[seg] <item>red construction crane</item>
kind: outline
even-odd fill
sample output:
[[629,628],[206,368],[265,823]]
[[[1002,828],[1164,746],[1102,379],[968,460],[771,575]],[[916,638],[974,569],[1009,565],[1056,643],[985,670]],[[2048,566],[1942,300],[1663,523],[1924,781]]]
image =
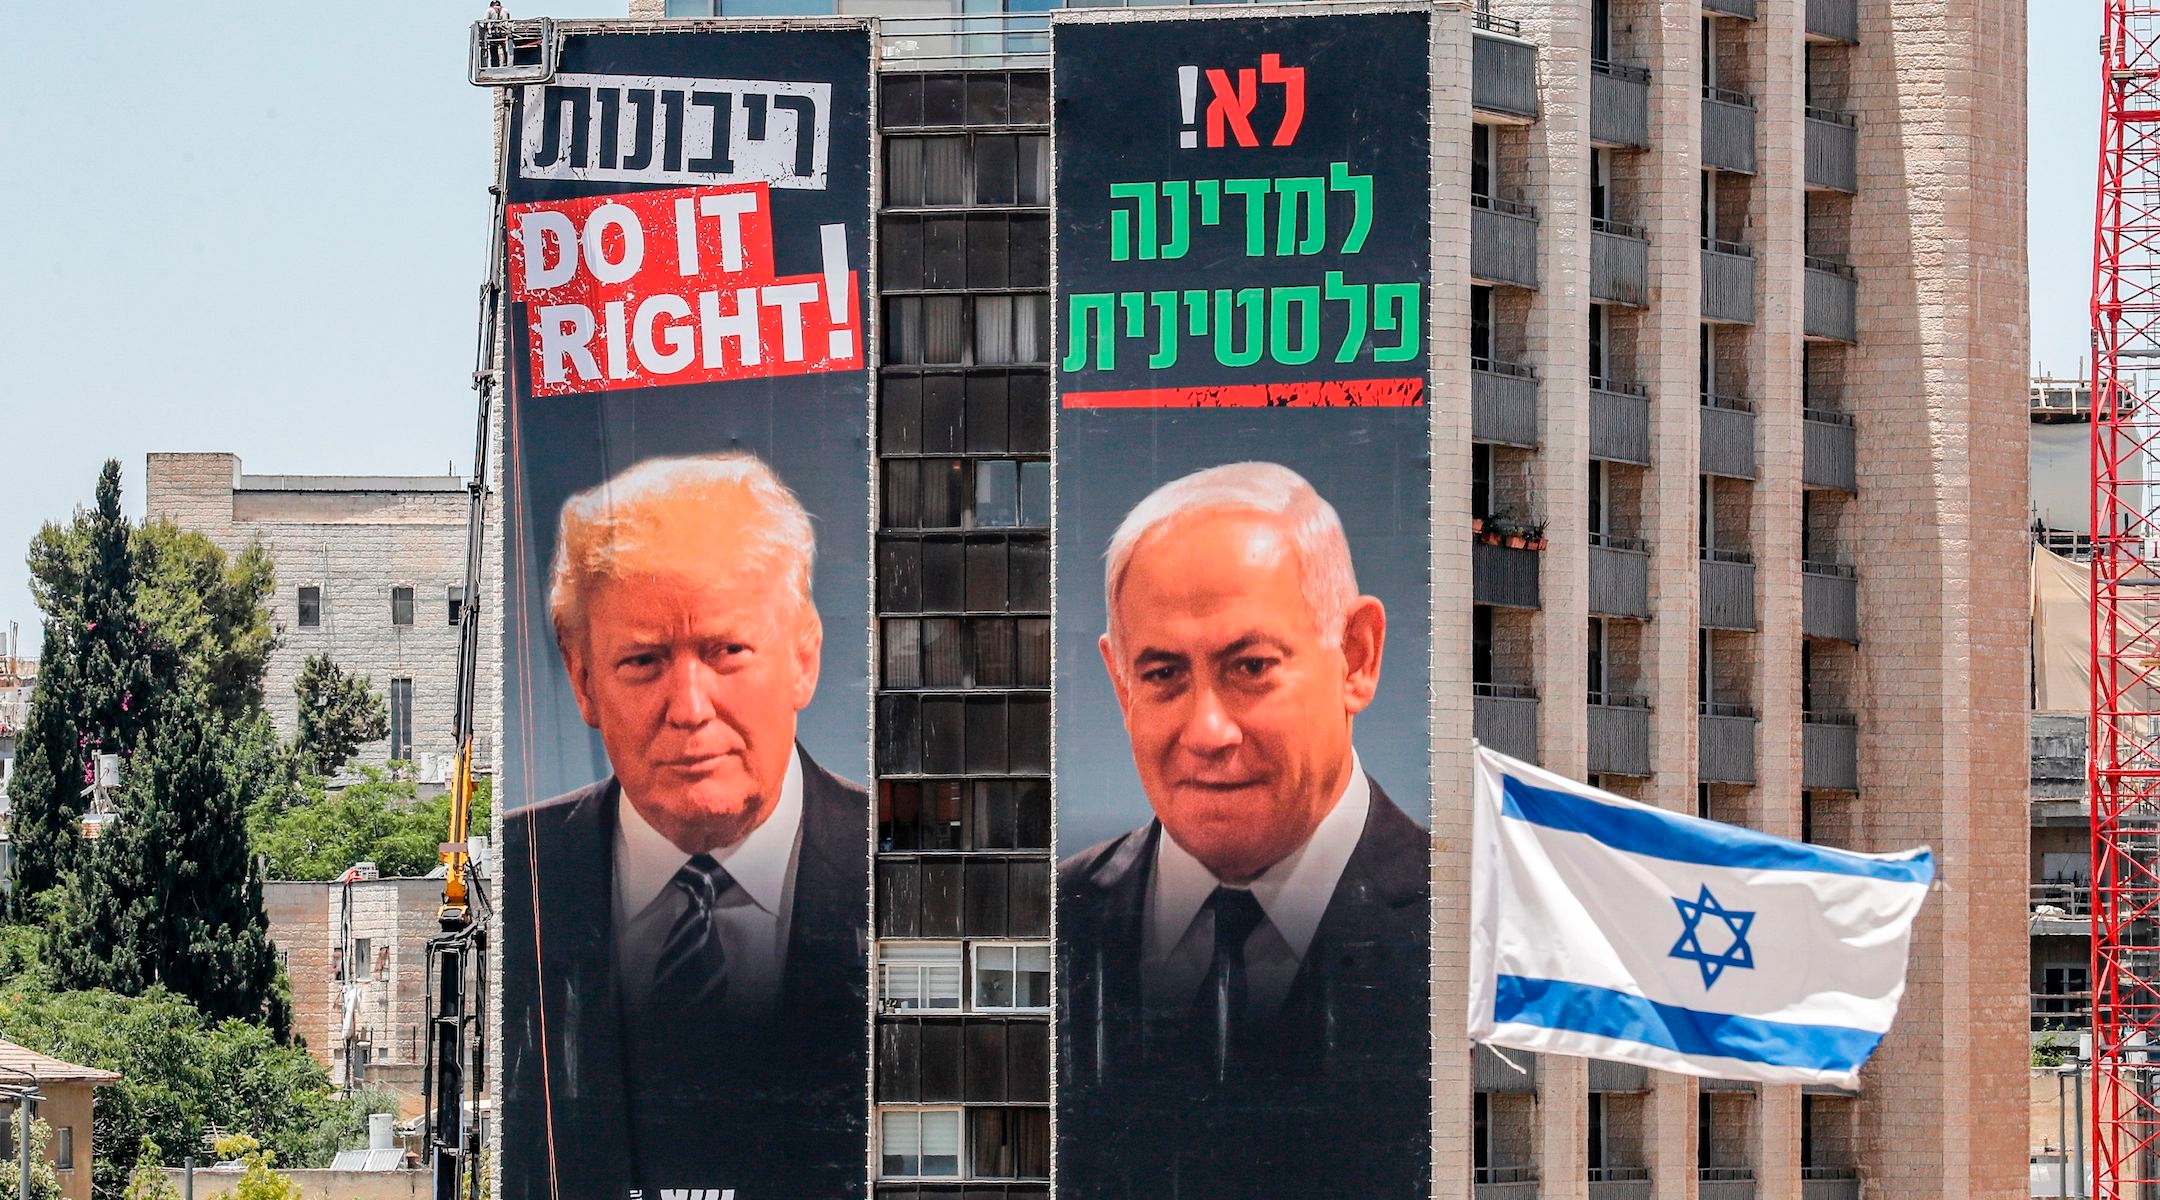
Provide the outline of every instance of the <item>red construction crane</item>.
[[2090,1157],[2095,1197],[2160,1199],[2160,919],[2160,533],[2146,464],[2160,433],[2160,405],[2141,404],[2148,372],[2160,371],[2160,4],[2107,0],[2102,40],[2102,102],[2092,309],[2094,364],[2092,395],[2092,718],[2090,726],[2093,1023]]

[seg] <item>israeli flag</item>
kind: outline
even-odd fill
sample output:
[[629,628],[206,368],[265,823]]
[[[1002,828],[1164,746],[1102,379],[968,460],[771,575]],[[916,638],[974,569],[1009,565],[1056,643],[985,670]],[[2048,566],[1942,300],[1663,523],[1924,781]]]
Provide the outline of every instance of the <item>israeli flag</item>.
[[1625,800],[1480,747],[1476,753],[1469,1036],[1497,1046],[1613,1060],[1693,1075],[1772,1082],[1854,1085],[1859,1070],[1890,1028],[1904,987],[1911,928],[1935,873],[1929,850],[1866,855],[1797,842]]

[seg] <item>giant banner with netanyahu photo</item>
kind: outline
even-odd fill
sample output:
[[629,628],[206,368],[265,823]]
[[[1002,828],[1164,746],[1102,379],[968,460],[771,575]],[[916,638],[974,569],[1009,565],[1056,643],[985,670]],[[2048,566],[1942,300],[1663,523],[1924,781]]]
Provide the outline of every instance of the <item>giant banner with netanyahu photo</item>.
[[772,1200],[859,1194],[866,1148],[868,627],[870,400],[866,311],[871,204],[871,35],[864,22],[825,21],[770,28],[565,29],[555,77],[511,92],[506,140],[505,660],[499,870],[503,1014],[499,1169],[506,1200],[693,1195]]
[[1429,1159],[1429,591],[1430,13],[1382,12],[1057,19],[1053,26],[1056,447],[1055,801],[1058,833],[1058,1181],[1065,1200],[1222,1200],[1295,1196],[1424,1197]]

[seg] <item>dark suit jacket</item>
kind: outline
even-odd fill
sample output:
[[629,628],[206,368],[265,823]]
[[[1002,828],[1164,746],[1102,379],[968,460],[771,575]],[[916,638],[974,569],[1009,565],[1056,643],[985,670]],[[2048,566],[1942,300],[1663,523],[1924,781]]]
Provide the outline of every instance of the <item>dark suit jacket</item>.
[[1141,985],[1145,908],[1162,827],[1158,821],[1074,856],[1060,865],[1060,1195],[1067,1200],[1405,1200],[1429,1194],[1429,835],[1372,784],[1368,819],[1282,1006],[1273,1021],[1257,1026],[1237,1061],[1224,1065],[1187,1014],[1146,1010]]
[[633,1029],[618,994],[613,951],[613,847],[621,791],[613,778],[507,815],[501,859],[504,966],[504,1139],[503,1188],[507,1200],[622,1200],[631,1188],[735,1189],[735,1200],[820,1200],[859,1192],[865,1143],[867,980],[868,805],[865,791],[820,769],[804,754],[803,813],[779,1005],[769,1021],[745,1022],[692,1013]]

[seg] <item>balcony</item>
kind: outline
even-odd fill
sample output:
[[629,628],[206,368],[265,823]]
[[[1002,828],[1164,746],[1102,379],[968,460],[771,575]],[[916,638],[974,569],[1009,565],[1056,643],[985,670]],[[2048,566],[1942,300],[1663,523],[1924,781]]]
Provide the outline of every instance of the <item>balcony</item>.
[[1590,289],[1594,301],[1644,308],[1648,301],[1648,243],[1646,231],[1638,227],[1601,218],[1592,218],[1592,233]]
[[1699,705],[1698,777],[1703,782],[1753,785],[1756,781],[1755,735],[1758,721],[1749,706],[1710,703]]
[[1755,419],[1752,403],[1740,397],[1711,394],[1701,397],[1699,467],[1702,473],[1721,477],[1753,480],[1756,476]]
[[1841,564],[1809,561],[1803,563],[1803,633],[1805,637],[1839,641],[1857,644],[1857,582],[1854,568]]
[[1588,770],[1593,773],[1642,778],[1651,776],[1651,712],[1647,698],[1630,694],[1592,692],[1589,698],[1587,730],[1588,734]]
[[[1472,1044],[1474,1090],[1505,1094],[1534,1094],[1537,1087],[1538,1055],[1510,1049],[1505,1060],[1490,1047],[1480,1044]],[[1510,1061],[1524,1069],[1519,1070],[1509,1065]]]
[[1591,384],[1589,415],[1590,458],[1646,466],[1650,464],[1649,403],[1645,385],[1593,378]]
[[1859,790],[1857,721],[1852,715],[1815,712],[1805,714],[1803,720],[1803,771],[1802,786],[1807,789],[1855,792]]
[[1703,141],[1702,162],[1704,166],[1747,174],[1756,172],[1755,134],[1756,114],[1752,97],[1738,91],[1706,85],[1703,89],[1702,110]]
[[1806,0],[1805,33],[1809,38],[1855,44],[1859,41],[1858,8],[1857,0]]
[[1471,272],[1475,281],[1531,288],[1537,287],[1537,215],[1534,207],[1514,201],[1472,194]]
[[1473,357],[1471,361],[1473,436],[1475,441],[1527,448],[1537,448],[1539,438],[1538,381],[1534,370],[1526,365]]
[[1755,598],[1754,594],[1755,568],[1749,552],[1706,547],[1701,553],[1700,570],[1701,600],[1700,623],[1704,628],[1753,632],[1756,628]]
[[[2089,990],[2072,992],[2030,992],[2030,1030],[2032,1034],[2053,1033],[2060,1034],[2082,1032],[2090,1026],[2092,994]],[[2081,936],[2089,935],[2090,925],[2081,921],[2076,932]],[[2075,1037],[2059,1038],[2055,1043],[2075,1042]]]
[[1856,1169],[1848,1167],[1802,1167],[1801,1200],[1861,1200],[1861,1183]]
[[1756,0],[1703,0],[1703,11],[1751,20],[1756,17]]
[[1525,685],[1473,683],[1474,734],[1481,743],[1501,753],[1529,762],[1537,762],[1538,695],[1535,688]]
[[1589,609],[1592,615],[1647,620],[1651,616],[1648,596],[1649,547],[1646,542],[1636,539],[1593,533],[1589,555]]
[[1533,610],[1540,607],[1540,569],[1541,551],[1494,545],[1480,541],[1473,544],[1473,603],[1498,607]]
[[1474,15],[1472,89],[1473,108],[1481,112],[1533,121],[1538,116],[1535,45],[1521,38],[1519,23],[1481,11]]
[[1701,315],[1707,321],[1752,325],[1754,318],[1755,259],[1751,248],[1738,242],[1703,238],[1701,255]]
[[1852,343],[1856,341],[1856,305],[1857,275],[1851,266],[1834,260],[1810,255],[1804,259],[1804,302],[1803,331],[1806,337]]
[[1479,1167],[1473,1170],[1473,1200],[1537,1200],[1539,1193],[1536,1168],[1532,1166]]
[[1803,482],[1805,487],[1853,493],[1857,490],[1855,421],[1850,414],[1825,409],[1809,408],[1804,413]]
[[1753,1169],[1749,1167],[1700,1167],[1698,1171],[1698,1200],[1754,1200],[1756,1188]]
[[1591,63],[1590,135],[1593,143],[1604,146],[1646,149],[1650,147],[1648,119],[1650,73],[1642,68],[1594,58]]
[[1654,1193],[1648,1167],[1592,1167],[1588,1172],[1588,1194],[1591,1200],[1652,1200]]
[[2090,936],[2092,912],[2092,890],[2088,879],[2030,884],[2029,933],[2034,936]]
[[1640,1093],[1652,1090],[1648,1069],[1642,1066],[1605,1060],[1593,1059],[1588,1062],[1588,1090],[1594,1092],[1623,1093]]
[[1806,110],[1805,155],[1805,182],[1807,187],[1849,193],[1857,192],[1857,118],[1849,113],[1809,106]]

